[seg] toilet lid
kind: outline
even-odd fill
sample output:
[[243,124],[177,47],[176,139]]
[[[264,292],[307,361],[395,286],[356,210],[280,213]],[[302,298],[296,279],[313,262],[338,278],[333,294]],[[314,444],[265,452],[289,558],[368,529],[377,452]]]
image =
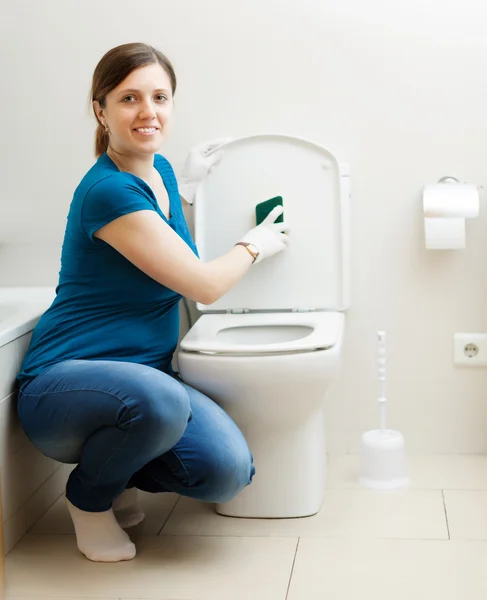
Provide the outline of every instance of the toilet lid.
[[290,245],[286,250],[253,266],[232,290],[210,306],[198,304],[198,309],[203,312],[222,312],[234,310],[272,311],[317,309],[342,310],[348,306],[348,189],[344,190],[343,181],[347,174],[342,172],[336,158],[325,148],[298,138],[281,135],[265,134],[234,140],[220,149],[221,159],[198,188],[195,198],[195,241],[202,260],[209,261],[225,254],[255,225],[255,205],[276,196],[283,196],[284,220],[289,227]]

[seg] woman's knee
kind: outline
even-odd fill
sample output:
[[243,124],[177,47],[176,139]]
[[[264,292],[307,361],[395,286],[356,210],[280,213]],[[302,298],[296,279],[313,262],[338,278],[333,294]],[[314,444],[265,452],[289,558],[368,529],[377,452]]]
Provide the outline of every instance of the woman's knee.
[[255,470],[253,463],[253,457],[247,449],[241,449],[222,447],[216,452],[210,453],[203,457],[200,466],[201,495],[200,499],[210,502],[224,503],[231,500],[247,486],[251,483]]
[[167,449],[177,443],[183,434],[191,415],[190,401],[187,393],[181,384],[171,377],[163,373],[156,372],[153,377],[133,382],[130,396],[125,398],[119,416],[119,426],[124,429],[128,429],[141,434],[150,441],[165,439],[163,444]]

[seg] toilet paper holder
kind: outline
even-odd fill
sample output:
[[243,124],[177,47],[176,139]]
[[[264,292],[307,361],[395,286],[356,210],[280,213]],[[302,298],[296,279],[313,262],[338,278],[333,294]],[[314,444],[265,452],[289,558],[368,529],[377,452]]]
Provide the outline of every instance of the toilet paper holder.
[[438,180],[438,183],[460,183],[460,181],[456,178],[452,176],[444,176]]
[[479,213],[479,190],[477,186],[459,181],[455,176],[445,176],[440,178],[436,184],[432,184],[424,186],[422,195],[425,238],[426,249],[438,250],[451,249],[462,249],[466,247],[466,241],[465,220],[477,217]]

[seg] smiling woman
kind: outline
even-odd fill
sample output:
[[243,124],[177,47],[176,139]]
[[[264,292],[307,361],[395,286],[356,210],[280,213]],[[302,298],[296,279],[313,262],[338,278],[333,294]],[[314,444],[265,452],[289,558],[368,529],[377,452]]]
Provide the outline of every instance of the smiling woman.
[[[121,172],[131,172],[137,175],[150,186],[164,215],[170,219],[170,206],[169,195],[159,172],[145,157],[152,158],[158,150],[169,131],[173,110],[173,97],[176,87],[176,77],[170,61],[160,52],[148,46],[135,45],[130,61],[126,59],[127,50],[125,46],[116,48],[107,53],[95,70],[91,94],[93,102],[93,109],[98,122],[95,146],[96,156],[106,153]],[[134,61],[140,67],[133,68]]]
[[[201,261],[185,220],[175,174],[168,160],[158,152],[172,121],[176,78],[172,65],[163,54],[146,44],[127,44],[108,51],[95,68],[91,93],[97,124],[95,151],[97,160],[75,190],[67,220],[56,299],[38,321],[18,377],[20,383],[18,409],[24,432],[42,453],[61,462],[78,464],[67,479],[66,500],[75,528],[78,548],[90,560],[108,562],[133,559],[136,548],[124,530],[145,518],[135,500],[136,488],[152,492],[173,492],[209,502],[227,502],[250,483],[255,469],[244,435],[215,402],[184,383],[171,366],[179,335],[179,300],[184,296],[209,305],[232,288],[248,271],[252,263],[285,249],[287,238],[284,225],[272,223],[278,214],[272,215],[225,254],[209,262]],[[199,145],[189,153],[183,173],[192,187],[204,178],[217,159],[220,141]],[[254,254],[245,248],[252,242]]]
[[[111,133],[112,152],[121,151],[116,146],[123,143],[123,139],[113,138],[117,133],[116,127],[117,111],[120,103],[132,104],[126,115],[126,125],[131,126],[130,119],[138,119],[141,108],[147,110],[144,123],[144,111],[140,123],[135,123],[133,128],[150,126],[161,133],[165,125],[167,129],[172,112],[172,100],[176,91],[177,81],[174,69],[168,58],[155,48],[141,44],[127,44],[115,48],[106,53],[95,69],[91,92],[93,109],[98,122],[95,145],[95,155],[99,156],[108,150]],[[140,67],[146,67],[144,77],[138,77]],[[154,82],[161,82],[161,87],[153,90]],[[158,138],[156,151],[160,146],[162,139]],[[132,87],[134,83],[142,84],[140,90],[138,85]],[[157,117],[162,118],[162,122],[156,122]]]

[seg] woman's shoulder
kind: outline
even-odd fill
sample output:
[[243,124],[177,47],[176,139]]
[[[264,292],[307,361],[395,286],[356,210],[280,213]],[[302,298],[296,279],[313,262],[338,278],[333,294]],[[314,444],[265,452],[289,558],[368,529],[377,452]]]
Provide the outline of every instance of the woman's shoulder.
[[85,196],[90,192],[110,191],[119,190],[123,188],[127,189],[133,186],[135,177],[129,173],[120,171],[108,162],[103,161],[103,154],[85,175],[75,191],[75,196]]

